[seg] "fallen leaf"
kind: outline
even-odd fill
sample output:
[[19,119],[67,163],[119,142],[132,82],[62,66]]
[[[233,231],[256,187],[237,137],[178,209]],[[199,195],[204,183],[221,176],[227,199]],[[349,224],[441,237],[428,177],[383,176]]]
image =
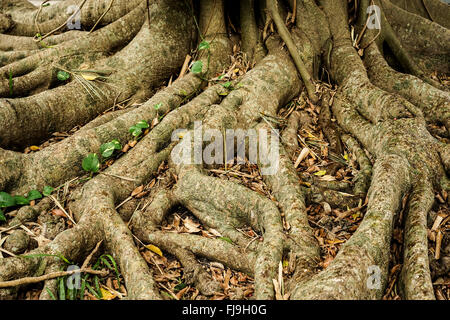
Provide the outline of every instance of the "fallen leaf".
[[102,300],[112,300],[116,298],[116,295],[110,292],[110,291],[103,288],[100,288],[100,290],[102,294]]
[[133,190],[132,194],[131,192],[131,197],[133,197],[139,194],[143,191],[144,187],[144,185],[142,185]]
[[150,244],[145,246],[145,247],[151,251],[157,254],[162,257],[163,257],[163,254],[161,250],[156,246]]
[[98,77],[97,75],[89,73],[82,73],[81,75],[85,80],[90,81],[96,80]]
[[55,216],[59,216],[62,217],[67,218],[66,214],[60,209],[54,209],[50,212]]
[[200,224],[196,223],[190,219],[188,218],[187,218],[183,220],[184,224],[184,226],[187,230],[188,233],[196,233],[201,231],[200,227],[199,229]]

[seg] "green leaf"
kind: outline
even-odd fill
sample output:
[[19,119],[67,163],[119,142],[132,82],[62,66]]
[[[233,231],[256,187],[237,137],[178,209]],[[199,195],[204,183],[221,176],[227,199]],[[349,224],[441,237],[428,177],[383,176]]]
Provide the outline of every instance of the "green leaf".
[[210,45],[208,41],[204,40],[199,44],[198,50],[199,48],[199,50],[203,50],[207,49],[206,50],[210,49]]
[[225,82],[224,84],[221,85],[226,88],[230,88],[232,84],[232,82],[228,81],[229,82]]
[[145,129],[150,127],[148,123],[144,120],[142,120],[138,122],[135,126],[138,128]]
[[97,154],[93,153],[92,153],[83,159],[82,164],[82,168],[86,171],[95,173],[99,171],[100,165],[100,163]]
[[46,290],[47,292],[50,296],[52,300],[57,300],[55,296],[52,291],[48,288],[46,286]]
[[6,218],[2,210],[0,208],[0,222],[6,222]]
[[136,124],[131,127],[130,126],[129,132],[135,137],[137,137],[141,135],[142,133],[142,129],[145,129],[150,127],[148,123],[144,120],[141,120]]
[[199,61],[194,62],[191,68],[191,70],[194,74],[198,74],[202,73],[203,66],[203,62],[199,60]]
[[114,267],[113,271],[114,270],[115,271],[117,280],[118,281],[119,289],[120,287],[120,276],[118,267],[116,262],[112,256],[108,254],[103,254],[102,257],[107,257],[112,263]]
[[94,277],[94,280],[95,286],[97,293],[98,291],[98,297],[99,295],[100,299],[104,297],[103,296],[101,289],[100,291],[100,283],[99,278],[96,274]]
[[101,145],[100,150],[101,155],[105,158],[109,158],[114,152],[116,150],[121,150],[122,148],[122,147],[119,141],[115,140],[113,140],[109,142]]
[[82,278],[82,284],[80,290],[80,299],[83,300],[84,300],[84,295],[86,287],[86,279],[84,278]]
[[16,205],[14,197],[5,192],[0,192],[0,208],[5,207],[10,207]]
[[154,104],[154,109],[157,110],[163,105],[163,103],[159,103],[155,105]]
[[55,190],[53,187],[49,186],[44,186],[43,190],[43,194],[44,196],[48,196],[52,194],[51,193]]
[[130,126],[129,132],[135,137],[137,137],[141,135],[142,133],[142,129],[140,128],[135,127],[137,126],[132,126],[131,128]]
[[98,292],[95,291],[90,284],[86,282],[86,286],[91,293],[92,294],[97,298],[100,299],[103,297],[99,296]]
[[175,292],[176,291],[179,291],[183,289],[188,285],[184,283],[180,283],[174,287]]
[[60,277],[59,280],[59,299],[62,300],[66,300],[65,287],[64,277]]
[[70,78],[70,74],[69,73],[65,71],[59,70],[57,73],[57,79],[61,81],[65,81],[69,79]]
[[41,199],[43,197],[41,193],[37,190],[31,190],[28,194],[27,199],[30,201],[38,199]]
[[15,201],[17,205],[28,205],[30,202],[30,200],[29,200],[23,196],[14,196]]
[[227,242],[231,244],[233,244],[233,242],[230,238],[224,237],[220,237],[219,239]]
[[326,174],[326,170],[322,170],[320,171],[319,171],[315,173],[314,174],[314,175],[319,176],[324,176]]

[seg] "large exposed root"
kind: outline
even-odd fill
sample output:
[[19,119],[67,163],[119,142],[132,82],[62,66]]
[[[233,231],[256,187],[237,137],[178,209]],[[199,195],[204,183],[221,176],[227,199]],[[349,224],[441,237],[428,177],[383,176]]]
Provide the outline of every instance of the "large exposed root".
[[[159,18],[151,24],[150,28],[145,23],[131,43],[118,53],[109,59],[93,65],[92,69],[108,69],[114,71],[108,77],[106,82],[95,81],[93,85],[84,83],[82,79],[31,97],[2,101],[1,118],[3,122],[1,128],[2,146],[15,145],[23,145],[25,141],[29,143],[36,142],[45,137],[49,131],[63,131],[68,130],[76,125],[83,124],[94,118],[101,112],[111,107],[117,97],[128,98],[144,87],[151,87],[158,84],[181,66],[187,53],[191,46],[191,38],[185,36],[193,33],[191,19],[184,5],[176,4],[171,1],[167,1],[162,4],[153,6],[152,15]],[[142,17],[146,6],[140,5],[137,12],[131,13],[128,18],[133,25],[141,25],[140,20],[133,17]],[[167,37],[168,24],[172,21],[178,21],[177,28]],[[160,54],[172,47],[175,49],[169,54]],[[122,22],[118,21],[116,26],[121,26]],[[110,36],[118,37],[113,32]]]
[[[428,132],[430,125],[443,124],[449,129],[449,94],[422,72],[421,58],[413,52],[402,21],[389,1],[381,1],[383,29],[378,40],[373,31],[364,31],[356,42],[348,29],[347,0],[321,0],[320,8],[313,0],[289,1],[294,12],[289,26],[282,19],[285,10],[275,0],[266,3],[280,36],[267,31],[272,27],[261,2],[241,1],[242,50],[257,63],[250,71],[235,77],[236,56],[228,66],[231,51],[223,0],[200,0],[198,25],[194,9],[185,1],[165,0],[151,3],[149,16],[143,2],[117,0],[117,5],[107,10],[108,1],[83,1],[82,13],[92,18],[85,24],[92,27],[105,12],[95,33],[69,32],[44,38],[55,48],[44,48],[24,36],[50,32],[68,18],[61,13],[76,0],[69,0],[49,8],[35,9],[23,3],[14,8],[0,4],[0,31],[10,34],[0,36],[3,82],[0,95],[9,96],[11,71],[15,87],[12,97],[0,100],[0,147],[18,147],[41,141],[53,131],[67,130],[78,124],[81,128],[65,140],[29,154],[0,149],[0,189],[18,196],[32,189],[61,185],[82,173],[81,162],[88,153],[99,153],[99,146],[114,139],[129,146],[129,128],[143,119],[152,125],[130,149],[109,160],[98,174],[92,174],[67,195],[66,184],[62,206],[53,195],[10,212],[7,232],[50,211],[54,201],[73,226],[57,235],[52,241],[22,255],[0,260],[0,299],[15,298],[26,283],[13,287],[8,281],[54,273],[65,265],[53,255],[63,256],[75,264],[88,260],[99,247],[111,254],[126,285],[127,299],[162,299],[160,287],[177,296],[158,282],[164,275],[157,263],[153,262],[161,277],[151,271],[149,256],[140,253],[141,245],[162,257],[161,249],[182,264],[184,282],[209,297],[224,289],[207,267],[206,259],[253,277],[255,299],[382,299],[390,280],[390,247],[393,235],[405,213],[403,259],[399,283],[403,299],[434,299],[427,240],[427,216],[434,208],[434,189],[444,189],[437,198],[443,205],[447,200],[450,153],[446,139],[439,141]],[[322,260],[324,239],[320,231],[334,232],[312,220],[315,203],[323,206],[324,221],[344,225],[350,213],[364,214],[362,221],[331,262]],[[298,133],[313,123],[308,114],[318,115],[317,122],[320,130],[321,151],[346,159],[334,168],[324,161],[327,171],[312,168],[304,175],[298,165],[311,164],[304,152],[312,152]],[[75,81],[59,86],[54,77],[57,69],[81,69],[87,61],[100,70],[112,69],[104,81],[95,81],[104,98],[94,97]],[[254,166],[266,191],[247,187],[245,180],[231,179],[216,172],[229,173],[232,160],[244,165],[255,159],[249,142],[257,145],[259,153]],[[167,232],[166,224],[179,209],[199,223],[192,233]],[[322,88],[312,86],[322,61],[338,88],[335,93],[329,84],[319,107],[314,97]],[[430,43],[435,44],[446,37],[449,30],[409,12],[417,29],[438,31]],[[395,70],[386,62],[381,44],[386,41],[408,75]],[[220,148],[196,144],[198,121]],[[57,280],[46,278],[40,299],[50,299],[57,290]],[[124,99],[142,102],[129,108],[96,116]],[[148,98],[154,88],[184,66],[178,79]],[[200,45],[190,72],[185,76],[196,31]],[[345,171],[353,171],[353,179],[318,178],[329,172]],[[310,95],[302,107],[288,103],[298,97],[304,87]],[[363,14],[356,17],[363,28],[368,1],[361,1]],[[423,1],[428,15],[436,13],[430,1]],[[265,147],[269,158],[263,158],[264,137],[270,141]],[[191,152],[180,159],[175,156],[180,150]],[[281,136],[276,129],[287,122]],[[214,158],[199,162],[198,155]],[[43,68],[59,63],[51,72]],[[342,156],[347,149],[354,159]],[[260,6],[261,18],[255,13]],[[225,75],[230,81],[220,82]]]
[[401,73],[394,70],[388,65],[379,52],[375,44],[371,44],[366,51],[364,60],[367,67],[370,80],[376,85],[385,90],[394,94],[399,94],[412,103],[420,108],[428,121],[434,123],[443,123],[449,131],[450,125],[450,94],[436,88],[416,77],[411,75]]

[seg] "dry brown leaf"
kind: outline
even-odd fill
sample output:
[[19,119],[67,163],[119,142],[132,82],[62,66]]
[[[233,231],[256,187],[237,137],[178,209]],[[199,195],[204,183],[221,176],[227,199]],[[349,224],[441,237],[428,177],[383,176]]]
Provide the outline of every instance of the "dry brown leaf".
[[186,229],[188,233],[196,233],[201,231],[199,223],[196,223],[189,218],[187,218],[183,220],[184,226]]
[[144,187],[144,185],[142,185],[133,190],[132,194],[131,192],[131,197],[134,197],[143,191]]

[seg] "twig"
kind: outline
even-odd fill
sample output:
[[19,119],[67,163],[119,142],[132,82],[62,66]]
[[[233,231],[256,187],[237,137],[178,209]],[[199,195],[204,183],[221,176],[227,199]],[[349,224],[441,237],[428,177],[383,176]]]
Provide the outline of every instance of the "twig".
[[179,299],[173,292],[174,291],[172,291],[162,284],[160,283],[157,284],[161,286],[165,289],[165,290],[169,292],[176,300],[180,300]]
[[2,248],[0,248],[0,251],[5,253],[13,257],[17,256],[16,255]]
[[28,277],[15,280],[0,282],[0,288],[13,287],[26,284],[30,284],[42,282],[47,280],[74,274],[77,273],[86,273],[99,275],[104,276],[108,275],[110,271],[102,270],[95,270],[88,268],[85,269],[81,269],[66,271],[62,271],[50,273],[42,276],[36,277]]
[[[151,258],[153,263],[158,269],[161,274],[163,274],[163,272],[159,266],[154,259],[153,256],[150,255],[150,259]],[[132,234],[135,239],[148,250],[147,245],[144,244],[138,237],[133,234]]]
[[297,50],[297,48],[285,24],[278,11],[278,5],[277,0],[268,0],[266,4],[269,10],[271,16],[277,28],[279,34],[282,39],[285,43],[294,62],[300,74],[308,93],[310,100],[315,104],[318,100],[318,99],[315,93],[315,87],[311,76],[305,66],[304,63]]
[[121,176],[117,175],[104,172],[101,172],[101,174],[112,177],[117,178],[128,181],[133,182],[138,182],[138,180],[131,178]]
[[132,199],[134,198],[130,196],[130,197],[127,198],[115,208],[116,210],[126,203]]
[[53,30],[44,35],[36,39],[36,38],[33,40],[37,41],[41,41],[48,37],[49,36],[63,28],[77,13],[78,15],[78,13],[86,2],[88,0],[83,0],[81,4],[79,5],[79,9],[73,14],[62,24]]
[[[103,240],[101,240],[92,251],[85,260],[81,268],[79,269],[67,271],[60,271],[51,273],[36,277],[27,277],[15,280],[0,282],[0,288],[11,287],[19,286],[20,285],[37,283],[48,280],[78,273],[85,273],[94,274],[102,276],[105,276],[109,274],[109,271],[105,270],[95,270],[87,267],[92,257],[98,250]],[[5,252],[14,256],[14,255],[10,253],[5,250],[0,248],[0,250]]]
[[89,263],[93,256],[98,250],[100,246],[103,241],[102,239],[101,241],[99,241],[94,249],[88,256],[83,263],[81,270],[82,269],[86,269]]
[[76,222],[74,220],[67,212],[57,199],[52,195],[49,196],[55,203],[63,212],[74,225],[76,225]]
[[90,33],[95,29],[98,24],[103,18],[111,8],[114,1],[115,0],[111,0],[109,5],[105,12],[103,13],[94,25],[89,32]]
[[188,68],[189,64],[190,61],[192,57],[188,54],[188,56],[187,54],[183,65],[179,75],[177,79],[175,80],[177,80],[183,77],[185,74]]
[[39,25],[37,21],[40,14],[42,10],[44,4],[45,4],[51,0],[46,0],[40,4],[39,7],[39,8],[36,14],[34,21],[35,26],[39,34],[40,34],[40,30]]
[[294,0],[293,9],[293,14],[291,20],[292,24],[294,24],[296,19],[297,13],[297,0]]

